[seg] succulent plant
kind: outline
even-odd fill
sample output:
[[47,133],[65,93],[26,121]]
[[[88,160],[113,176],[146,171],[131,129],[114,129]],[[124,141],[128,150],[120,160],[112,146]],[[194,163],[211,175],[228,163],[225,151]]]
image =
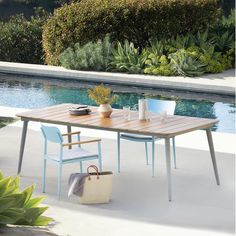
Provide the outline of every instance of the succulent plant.
[[43,226],[47,225],[50,222],[54,220],[50,217],[42,216],[42,215],[49,207],[40,207],[38,206],[45,197],[40,197],[32,198],[32,194],[34,190],[34,185],[31,186],[22,191],[19,190],[19,178],[18,176],[14,178],[10,176],[5,178],[0,170],[0,226],[10,224],[20,225]]

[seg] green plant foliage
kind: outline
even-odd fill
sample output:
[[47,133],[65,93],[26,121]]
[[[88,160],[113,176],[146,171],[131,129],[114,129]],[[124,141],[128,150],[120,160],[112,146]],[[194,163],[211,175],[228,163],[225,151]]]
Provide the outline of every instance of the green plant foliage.
[[35,186],[30,186],[21,192],[19,189],[19,177],[12,178],[14,177],[4,177],[0,170],[0,226],[10,224],[20,225],[43,226],[47,225],[54,219],[47,217],[41,215],[49,208],[47,207],[40,207],[38,206],[45,197],[32,198],[32,194]]
[[8,125],[9,124],[14,122],[15,121],[17,120],[13,118],[4,118],[0,117],[0,128],[1,128]]
[[197,58],[194,57],[189,54],[188,53],[185,49],[181,49],[176,52],[169,55],[170,63],[171,66],[174,71],[179,75],[192,77],[201,75],[206,72],[206,68],[205,70],[206,65],[198,61]]
[[111,63],[110,64],[110,69],[114,71],[126,72],[131,73],[142,73],[145,66],[145,62],[147,58],[147,54],[148,55],[146,50],[143,50],[141,54],[139,54],[139,52],[137,48],[135,48],[133,43],[130,43],[126,40],[123,45],[119,42],[118,41],[117,46],[118,47],[113,50],[113,59]]
[[194,40],[191,34],[186,34],[188,35],[178,35],[169,39],[167,44],[166,45],[166,50],[170,53],[176,52],[179,49],[186,49],[194,45]]
[[83,46],[82,46],[78,43],[75,44],[74,48],[69,48],[64,51],[60,56],[59,59],[61,63],[62,66],[69,69],[80,70],[88,70],[103,71],[107,69],[111,58],[112,44],[111,44],[108,36],[106,36],[103,40],[99,40],[95,43],[91,42],[88,43]]
[[230,35],[233,34],[235,38],[235,9],[232,9],[230,15],[228,17],[222,16],[220,20],[215,21],[215,23],[211,25],[210,23],[209,26],[209,32],[212,36],[217,35],[221,35],[228,31]]
[[[111,51],[109,47],[106,51],[110,53],[112,51],[111,56],[109,53],[110,63],[106,62],[103,67],[99,67],[97,70],[109,70],[121,72],[136,73],[143,73],[148,74],[169,76],[173,75],[196,76],[206,73],[218,73],[235,66],[235,34],[230,31],[233,21],[231,16],[229,16],[230,20],[224,17],[217,24],[222,26],[220,31],[213,31],[211,26],[203,31],[199,31],[194,34],[190,33],[173,36],[169,38],[156,39],[152,38],[149,45],[143,49],[136,47],[134,43],[127,40],[123,43],[119,41]],[[86,57],[87,59],[83,60],[75,55],[76,54],[74,49],[68,49],[65,53],[66,56],[61,59],[61,63],[68,68],[78,68],[77,64],[81,65],[83,62],[87,65],[89,60],[94,61],[93,57],[102,58],[99,53],[97,55],[95,48],[92,48]],[[90,67],[86,66],[80,67],[82,69],[88,69],[93,70],[96,66]],[[92,45],[91,41],[88,45]],[[97,49],[99,52],[99,47]]]
[[23,15],[17,15],[10,18],[10,20],[6,22],[0,22],[0,61],[20,62],[25,63],[39,64],[43,64],[43,60],[42,37],[42,25],[45,17],[32,17],[31,20],[28,20],[23,17]]
[[167,41],[164,39],[160,40],[153,40],[150,42],[150,46],[147,49],[148,53],[150,54],[154,54],[156,56],[160,56],[166,53]]
[[142,49],[148,44],[150,38],[160,37],[171,37],[172,35],[183,34],[190,32],[194,33],[215,21],[219,14],[218,4],[218,0],[138,0],[83,0],[67,5],[54,11],[53,15],[47,22],[44,27],[43,36],[43,46],[45,51],[46,63],[55,65],[59,65],[58,57],[66,48],[71,47],[78,42],[83,45],[91,41],[95,41],[103,37],[107,34],[110,34],[113,41],[119,41],[124,42],[125,39],[134,43],[135,47]]
[[229,34],[229,32],[227,31],[221,35],[214,35],[213,38],[215,45],[216,52],[217,51],[224,53],[233,47],[234,41],[234,36],[233,34]]
[[175,73],[173,69],[171,67],[168,59],[165,55],[159,56],[154,55],[156,54],[151,54],[147,57],[149,58],[145,61],[146,67],[144,70],[144,73],[149,74],[160,75],[167,76],[174,75]]

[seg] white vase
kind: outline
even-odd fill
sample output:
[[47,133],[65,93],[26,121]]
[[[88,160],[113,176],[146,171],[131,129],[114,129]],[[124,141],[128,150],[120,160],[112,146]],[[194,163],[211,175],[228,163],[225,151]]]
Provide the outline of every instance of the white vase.
[[110,104],[101,104],[98,109],[98,110],[100,117],[105,118],[109,118],[112,112],[112,106],[111,108]]

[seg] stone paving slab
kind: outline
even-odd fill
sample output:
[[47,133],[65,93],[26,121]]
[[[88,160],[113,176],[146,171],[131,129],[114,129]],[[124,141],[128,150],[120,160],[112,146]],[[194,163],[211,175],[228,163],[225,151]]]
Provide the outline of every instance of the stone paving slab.
[[68,79],[79,80],[93,82],[100,82],[127,85],[138,86],[142,86],[156,88],[177,89],[175,90],[188,91],[203,92],[219,94],[230,95],[234,95],[236,86],[235,79],[235,69],[228,70],[222,73],[205,75],[198,77],[192,78],[188,77],[174,76],[157,76],[147,75],[127,74],[119,73],[101,72],[81,71],[69,70],[62,67],[50,66],[44,65],[28,64],[20,63],[4,62],[0,62],[0,73],[7,73],[28,75]]

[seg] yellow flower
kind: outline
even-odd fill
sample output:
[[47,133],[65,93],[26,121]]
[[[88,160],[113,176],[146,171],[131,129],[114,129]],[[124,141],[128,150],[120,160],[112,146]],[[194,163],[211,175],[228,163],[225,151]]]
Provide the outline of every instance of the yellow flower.
[[88,89],[88,94],[90,99],[94,100],[98,105],[103,104],[111,104],[116,101],[117,97],[118,96],[110,94],[112,93],[112,92],[110,88],[106,87],[102,84],[101,84],[97,86],[96,86],[92,89]]

